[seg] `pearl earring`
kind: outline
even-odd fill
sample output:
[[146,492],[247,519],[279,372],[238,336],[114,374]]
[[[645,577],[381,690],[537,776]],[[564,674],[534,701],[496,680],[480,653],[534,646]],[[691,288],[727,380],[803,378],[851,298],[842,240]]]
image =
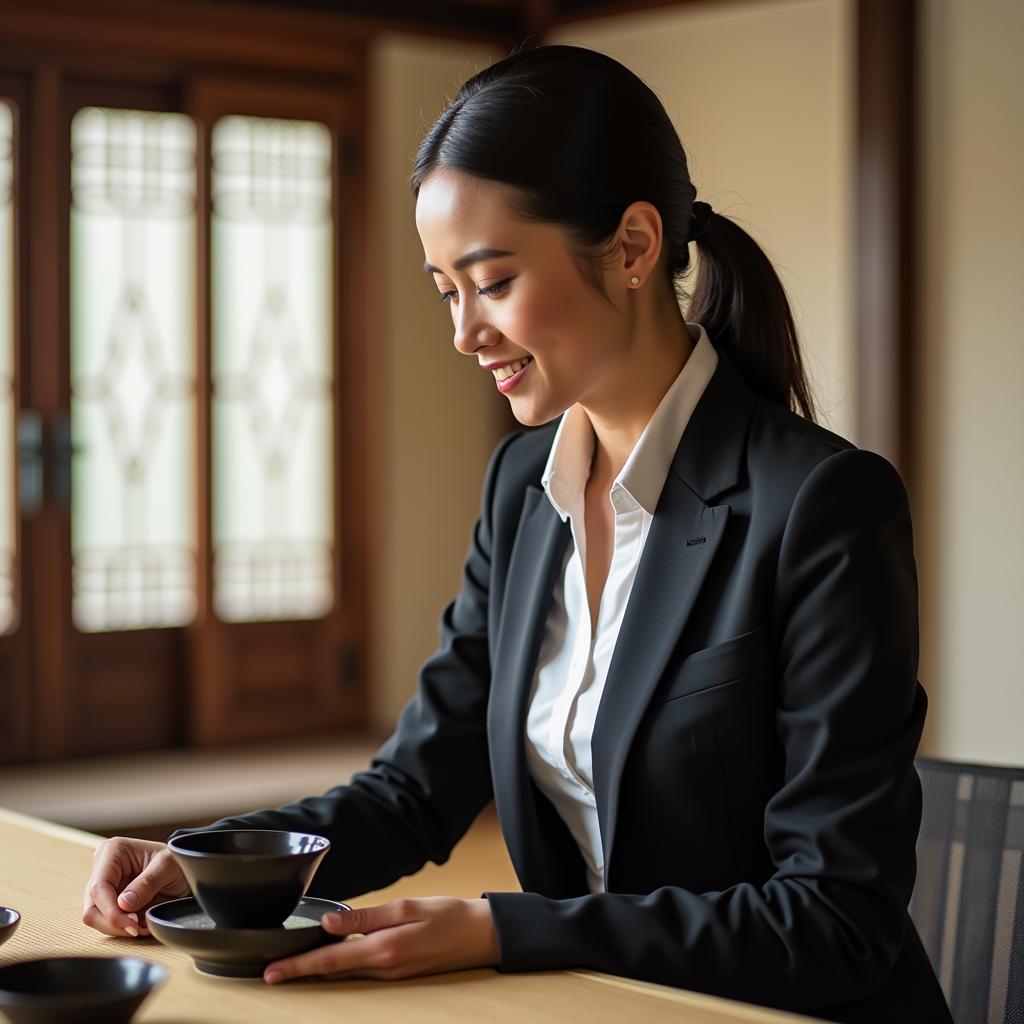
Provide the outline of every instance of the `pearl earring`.
[[631,279],[631,285],[635,287],[639,285],[640,281],[639,277],[633,276]]

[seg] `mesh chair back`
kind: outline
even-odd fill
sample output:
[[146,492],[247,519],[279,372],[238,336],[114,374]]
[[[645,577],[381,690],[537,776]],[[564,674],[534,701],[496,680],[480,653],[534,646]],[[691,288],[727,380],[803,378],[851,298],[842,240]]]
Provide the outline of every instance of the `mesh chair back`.
[[918,870],[910,911],[948,1000],[955,1024],[1024,1024],[1024,813],[1024,769],[999,768],[919,758],[916,762],[923,788],[922,825],[917,846]]

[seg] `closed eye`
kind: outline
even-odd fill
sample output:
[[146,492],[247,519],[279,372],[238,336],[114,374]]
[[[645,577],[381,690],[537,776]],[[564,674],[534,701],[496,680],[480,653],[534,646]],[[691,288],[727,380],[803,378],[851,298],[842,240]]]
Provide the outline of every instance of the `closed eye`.
[[[478,289],[477,294],[480,296],[491,297],[495,297],[501,294],[511,282],[513,278],[508,278],[482,289]],[[440,298],[442,302],[447,302],[458,295],[455,290],[449,290],[441,293]]]
[[478,290],[478,295],[493,297],[503,293],[511,282],[512,278],[507,278],[483,289]]

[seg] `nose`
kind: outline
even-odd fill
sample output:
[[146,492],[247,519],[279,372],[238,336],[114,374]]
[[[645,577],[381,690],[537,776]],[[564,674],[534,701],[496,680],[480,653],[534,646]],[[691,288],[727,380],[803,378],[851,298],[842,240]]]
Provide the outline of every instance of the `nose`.
[[458,307],[452,305],[452,312],[455,329],[453,343],[458,352],[467,355],[474,355],[482,349],[497,344],[501,338],[501,333],[480,314],[480,305],[468,301]]

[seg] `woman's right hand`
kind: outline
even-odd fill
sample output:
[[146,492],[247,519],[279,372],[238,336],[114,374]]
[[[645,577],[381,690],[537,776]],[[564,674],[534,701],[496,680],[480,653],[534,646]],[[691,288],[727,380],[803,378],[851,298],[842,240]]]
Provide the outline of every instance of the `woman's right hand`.
[[191,895],[186,879],[164,843],[119,837],[105,840],[95,851],[92,872],[86,887],[83,900],[83,923],[107,935],[122,937],[126,935],[136,936],[148,934],[145,922],[145,911],[151,906],[166,900]]

